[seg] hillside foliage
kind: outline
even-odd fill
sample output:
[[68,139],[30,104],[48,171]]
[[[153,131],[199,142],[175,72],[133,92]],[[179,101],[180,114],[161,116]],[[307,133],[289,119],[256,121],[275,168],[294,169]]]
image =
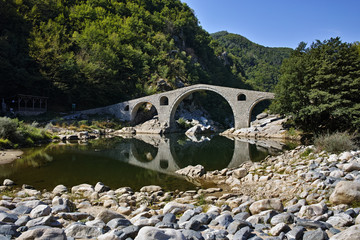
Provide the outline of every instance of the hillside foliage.
[[289,48],[275,48],[265,47],[252,42],[244,37],[240,35],[229,33],[225,31],[221,31],[210,35],[213,37],[212,47],[213,46],[217,55],[229,59],[226,63],[230,66],[234,74],[252,87],[253,89],[263,91],[273,91],[274,86],[277,84],[280,74],[280,67],[284,59],[288,58],[293,50]]
[[[8,97],[19,93],[46,96],[50,97],[50,107],[70,109],[71,103],[76,103],[80,109],[110,104],[174,88],[183,84],[205,83],[233,87],[248,88],[241,77],[234,74],[230,66],[224,65],[222,60],[217,57],[211,45],[211,36],[199,26],[198,21],[191,9],[179,0],[149,0],[145,1],[129,0],[76,0],[72,1],[56,0],[0,0],[0,96]],[[166,89],[157,84],[161,78],[165,81]]]
[[312,43],[310,47],[306,47],[305,43],[301,42],[289,59],[285,60],[281,68],[281,76],[275,92],[276,98],[272,106],[275,111],[292,117],[297,126],[309,131],[318,132],[354,130],[360,130],[360,56],[357,44],[344,43],[337,37],[322,42],[318,41]]

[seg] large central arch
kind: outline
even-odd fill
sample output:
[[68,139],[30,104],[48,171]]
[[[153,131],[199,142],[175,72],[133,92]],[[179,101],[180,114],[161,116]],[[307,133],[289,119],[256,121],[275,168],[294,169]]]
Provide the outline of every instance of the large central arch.
[[175,114],[178,107],[181,102],[185,99],[192,94],[196,92],[204,91],[208,91],[213,92],[217,94],[223,98],[229,105],[231,109],[234,119],[235,121],[235,116],[234,107],[230,101],[225,97],[224,97],[222,93],[215,89],[210,87],[205,87],[201,86],[199,87],[193,88],[188,90],[188,91],[183,92],[183,93],[176,97],[173,103],[170,107],[171,111],[170,112],[169,119],[170,127],[174,127],[175,125]]

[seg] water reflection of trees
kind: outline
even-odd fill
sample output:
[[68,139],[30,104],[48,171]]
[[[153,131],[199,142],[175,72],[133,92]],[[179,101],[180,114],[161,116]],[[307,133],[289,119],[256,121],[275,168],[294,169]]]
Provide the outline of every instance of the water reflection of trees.
[[2,165],[0,165],[0,177],[5,178],[12,175],[15,172],[20,170],[18,169],[24,168],[29,166],[32,167],[39,167],[44,166],[53,160],[53,156],[52,158],[46,151],[50,148],[55,144],[50,144],[45,147],[39,148],[33,148],[23,149],[24,153],[21,157],[10,163]]
[[46,152],[55,145],[51,144],[50,144],[43,148],[37,148],[27,149],[23,156],[15,161],[15,167],[20,166],[27,166],[38,167],[43,166],[52,161],[54,159]]

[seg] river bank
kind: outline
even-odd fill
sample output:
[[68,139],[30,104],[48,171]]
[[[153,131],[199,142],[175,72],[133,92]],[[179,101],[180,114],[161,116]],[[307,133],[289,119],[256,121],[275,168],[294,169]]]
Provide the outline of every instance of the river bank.
[[17,150],[11,149],[7,150],[0,150],[0,165],[3,164],[11,163],[13,161],[19,158],[23,153],[23,151],[16,149]]
[[237,168],[205,172],[199,166],[197,171],[184,171],[189,179],[217,183],[217,188],[200,188],[183,192],[177,191],[165,192],[158,186],[145,186],[137,192],[128,187],[112,189],[99,182],[94,186],[83,184],[69,188],[60,184],[50,191],[38,191],[27,185],[17,188],[11,180],[5,180],[1,188],[0,234],[25,239],[42,236],[54,239],[78,238],[123,239],[266,239],[312,239],[357,239],[360,234],[360,205],[360,151],[352,151],[339,154],[317,153],[313,146],[302,146],[278,156],[270,157],[261,162],[255,163],[247,162]]

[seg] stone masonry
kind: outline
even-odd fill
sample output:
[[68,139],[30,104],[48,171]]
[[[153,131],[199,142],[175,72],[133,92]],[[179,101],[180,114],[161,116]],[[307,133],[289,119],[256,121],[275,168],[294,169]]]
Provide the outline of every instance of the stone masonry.
[[111,114],[124,121],[133,121],[140,106],[144,103],[151,103],[157,110],[160,123],[165,127],[170,129],[170,132],[176,126],[174,116],[178,105],[188,96],[198,91],[211,91],[219,94],[228,102],[233,112],[235,123],[235,129],[249,127],[250,122],[251,112],[255,105],[264,100],[275,98],[273,93],[248,90],[210,85],[202,84],[198,84],[187,87],[139,98],[105,107],[87,110],[80,112],[83,114],[93,114],[98,113]]

